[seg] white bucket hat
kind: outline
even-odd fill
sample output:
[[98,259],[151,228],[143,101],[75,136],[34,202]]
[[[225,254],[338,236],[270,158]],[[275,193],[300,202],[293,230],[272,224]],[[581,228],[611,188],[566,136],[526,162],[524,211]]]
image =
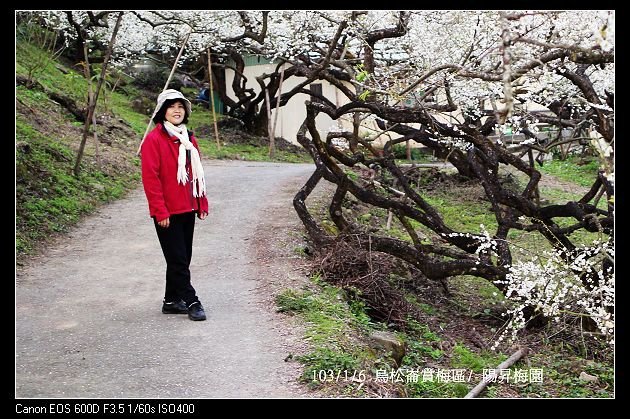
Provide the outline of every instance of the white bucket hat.
[[165,101],[171,99],[182,99],[186,107],[188,115],[190,115],[192,111],[191,106],[191,102],[179,91],[175,89],[166,89],[160,93],[157,99],[157,104],[152,116],[151,117],[151,121],[162,107]]

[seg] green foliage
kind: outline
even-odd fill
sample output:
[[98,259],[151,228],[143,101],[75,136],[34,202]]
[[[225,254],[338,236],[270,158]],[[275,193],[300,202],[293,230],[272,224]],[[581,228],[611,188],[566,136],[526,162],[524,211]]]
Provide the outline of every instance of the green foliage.
[[425,340],[429,342],[437,342],[441,341],[440,337],[435,333],[431,331],[428,325],[422,324],[417,321],[413,319],[409,318],[407,321],[407,325],[410,330],[417,336],[421,337]]
[[424,303],[419,303],[419,307],[427,314],[432,315],[436,313],[436,309],[432,306],[428,304]]
[[369,74],[365,68],[364,64],[357,64],[359,65],[355,66],[355,70],[357,71],[355,78],[359,83],[363,83],[365,81],[369,78]]
[[358,99],[361,101],[366,101],[368,97],[372,92],[370,90],[366,89],[358,96]]
[[406,343],[407,349],[405,356],[402,363],[403,367],[415,370],[426,364],[427,360],[441,360],[444,354],[443,351],[433,346],[434,344],[438,343],[442,340],[437,334],[430,330],[428,325],[422,324],[412,318],[407,318],[407,327],[408,329],[406,334],[400,334],[402,338]]
[[325,285],[320,288],[318,293],[289,289],[284,291],[277,297],[276,302],[280,311],[302,313],[307,321],[314,326],[307,331],[307,336],[312,342],[333,344],[343,339],[343,335],[339,335],[339,332],[347,329],[351,323],[356,322],[340,290],[333,286]]
[[370,213],[365,213],[358,216],[358,220],[363,224],[367,224],[372,218],[372,214]]
[[507,358],[505,355],[493,353],[488,351],[483,351],[482,354],[477,354],[461,344],[457,343],[453,348],[453,355],[451,359],[451,365],[455,368],[464,368],[479,373],[483,371],[483,369],[489,369],[494,368]]
[[[411,147],[410,152],[410,156],[412,161],[431,161],[431,155],[423,151],[424,149],[416,147]],[[392,147],[392,151],[395,159],[403,160],[407,160],[407,146],[403,143],[399,144],[396,144]]]
[[30,63],[34,61],[44,62],[38,69],[36,81],[52,92],[62,93],[78,102],[78,104],[85,104],[87,97],[87,82],[80,73],[72,69],[67,69],[65,74],[55,66],[55,61],[50,58],[47,54],[35,46],[24,42],[16,42],[16,73],[25,77],[29,77],[29,73]]
[[357,323],[365,332],[372,326],[372,322],[370,317],[366,313],[367,308],[366,304],[362,301],[357,299],[354,299],[349,301],[349,308]]
[[326,231],[327,234],[331,236],[335,236],[339,234],[339,231],[336,225],[330,220],[325,219],[321,221],[322,228]]
[[403,364],[415,367],[425,364],[427,359],[440,360],[443,356],[443,351],[433,347],[421,341],[411,339],[407,341],[408,352],[403,359]]
[[311,292],[302,292],[292,289],[287,289],[276,297],[276,303],[278,307],[278,312],[302,312],[310,306],[313,296]]
[[[210,142],[216,144],[216,139],[215,139],[213,126],[214,122],[212,111],[205,108],[197,104],[192,104],[192,112],[189,117],[189,121],[187,125],[193,132],[197,133],[199,127],[211,127],[212,137],[208,136],[207,138],[202,135],[199,137],[205,139]],[[217,121],[221,121],[223,116],[220,114],[216,114]],[[189,94],[183,92],[186,97],[190,98],[194,95],[193,93]]]
[[350,169],[345,169],[344,172],[348,177],[348,178],[354,182],[357,182],[359,178],[358,174],[352,170]]

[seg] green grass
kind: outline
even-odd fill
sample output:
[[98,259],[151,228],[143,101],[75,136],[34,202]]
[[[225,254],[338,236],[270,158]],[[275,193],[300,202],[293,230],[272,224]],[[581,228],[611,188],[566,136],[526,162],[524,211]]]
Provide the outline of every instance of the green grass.
[[321,371],[351,371],[356,370],[365,365],[370,356],[369,352],[352,338],[356,333],[363,334],[369,329],[370,325],[363,303],[355,300],[349,300],[344,292],[338,288],[324,283],[319,277],[312,277],[313,290],[306,290],[286,289],[276,297],[276,304],[280,312],[299,314],[306,324],[305,339],[311,343],[312,348],[308,353],[295,358],[306,365],[302,379],[312,385],[317,386],[323,384],[317,375]]
[[503,354],[487,351],[483,351],[479,353],[474,352],[462,344],[458,343],[453,348],[453,354],[451,358],[451,366],[454,368],[461,368],[474,371],[472,372],[481,373],[485,369],[492,369],[496,367],[508,357]]
[[103,103],[99,100],[99,107],[96,111],[101,110],[106,107],[117,117],[125,121],[138,135],[136,140],[138,145],[145,131],[150,120],[150,117],[141,113],[136,112],[130,107],[131,97],[141,94],[134,87],[129,85],[124,87],[130,96],[128,96],[118,92],[111,93],[107,95],[107,102]]
[[[566,203],[570,201],[579,201],[583,197],[583,193],[567,191],[561,189],[546,187],[541,187],[540,192],[541,198],[546,200],[550,204],[562,204]],[[607,210],[607,203],[604,195],[598,202],[597,208]],[[591,205],[593,202],[591,200]]]
[[[416,320],[409,318],[407,322],[407,332],[398,334],[405,342],[407,350],[400,369],[406,372],[406,379],[403,385],[405,396],[419,398],[462,398],[473,388],[472,376],[480,376],[483,370],[494,368],[507,357],[503,354],[486,351],[476,352],[471,350],[462,343],[458,343],[449,350],[441,350],[444,342],[440,334],[430,329],[428,325],[420,323]],[[459,371],[458,376],[455,375],[455,370]]]
[[356,306],[353,312],[343,292],[335,286],[322,284],[317,292],[287,289],[276,298],[276,303],[279,311],[301,313],[310,326],[307,332],[307,339],[316,344],[325,344],[339,347],[347,344],[345,336],[349,331],[350,325],[357,324],[358,320],[354,313],[358,311]]
[[400,333],[399,336],[406,342],[407,350],[402,362],[402,366],[412,369],[416,369],[421,366],[425,365],[427,361],[434,360],[441,360],[444,354],[439,348],[435,347],[435,343],[439,343],[442,340],[438,334],[430,330],[429,326],[421,323],[409,317],[407,324],[408,329],[407,333]]
[[503,295],[494,284],[485,279],[469,275],[460,275],[451,278],[448,283],[452,296],[451,301],[468,316],[489,315],[502,308],[505,300]]
[[442,216],[446,225],[456,231],[468,232],[474,234],[481,233],[480,225],[484,225],[489,232],[495,231],[497,225],[495,216],[489,209],[489,204],[482,204],[476,201],[468,200],[464,198],[455,198],[437,192],[436,194],[423,196],[428,203],[437,209]]
[[432,380],[419,378],[417,382],[407,384],[408,392],[408,397],[421,398],[463,398],[470,390],[466,383],[456,382],[440,382],[434,376]]
[[297,357],[300,362],[304,363],[306,367],[302,376],[303,380],[307,381],[310,385],[315,386],[320,385],[329,380],[334,380],[334,377],[340,372],[346,372],[357,371],[361,364],[360,358],[355,354],[349,352],[336,350],[325,347],[317,347],[316,349],[305,355]]
[[584,187],[590,187],[596,178],[599,167],[599,163],[596,158],[585,164],[577,164],[582,162],[578,157],[570,157],[563,161],[559,160],[545,161],[542,167],[537,166],[538,170],[544,173],[550,174],[563,180],[571,182]]
[[217,159],[243,160],[248,161],[280,162],[295,163],[309,163],[313,161],[309,158],[280,150],[276,150],[274,158],[270,158],[268,147],[263,147],[244,144],[239,144],[221,145],[219,150],[214,139],[208,139],[200,138],[198,142],[200,147],[201,153],[204,158]]
[[137,184],[140,176],[136,173],[120,173],[114,177],[92,167],[86,167],[77,178],[71,174],[75,157],[73,151],[55,138],[45,136],[35,130],[20,115],[16,120],[16,142],[23,142],[29,145],[28,153],[16,152],[16,251],[19,256],[33,251],[34,245],[54,232],[64,232],[82,216],[91,212],[99,203],[108,202],[121,197],[128,188]]
[[[508,239],[511,245],[512,250],[518,259],[523,258],[530,258],[545,251],[551,251],[552,247],[548,240],[540,234],[536,232],[527,232],[515,230],[511,230],[508,235]],[[576,192],[569,192],[561,189],[548,187],[540,187],[541,198],[547,200],[547,204],[564,204],[570,201],[578,201],[583,195]],[[602,240],[606,239],[604,235],[596,232],[590,232],[583,229],[580,229],[571,233],[568,237],[575,245],[584,245],[591,244],[595,239]],[[567,227],[578,222],[572,217],[565,218],[557,217],[553,220],[561,227]],[[606,203],[605,199],[600,199],[597,208],[606,209]]]
[[422,302],[418,301],[418,299],[415,295],[411,294],[407,294],[406,293],[405,298],[407,301],[421,309],[422,311],[423,312],[429,315],[434,315],[437,311],[435,307],[429,304]]
[[49,55],[31,44],[16,40],[16,74],[27,77],[31,63],[42,63],[41,67],[38,68],[34,78],[47,89],[54,92],[61,93],[72,98],[77,101],[85,103],[87,98],[87,82],[83,76],[70,68],[66,75],[55,66],[55,62],[51,60]]
[[[215,142],[213,126],[214,122],[211,109],[208,109],[203,106],[196,104],[192,104],[192,112],[189,116],[189,120],[187,126],[194,131],[198,130],[199,127],[206,126],[212,127],[212,138],[208,138]],[[217,114],[217,121],[220,121],[223,115]],[[193,97],[197,93],[187,94],[187,97]]]

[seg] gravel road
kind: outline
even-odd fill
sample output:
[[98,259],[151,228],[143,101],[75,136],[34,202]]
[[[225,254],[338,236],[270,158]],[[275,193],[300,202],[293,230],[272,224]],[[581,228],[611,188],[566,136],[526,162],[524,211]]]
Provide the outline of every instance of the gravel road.
[[271,207],[290,206],[293,195],[313,171],[313,164],[291,164],[232,161],[206,161],[204,165],[211,208],[209,217],[203,221],[197,220],[191,268],[192,280],[208,315],[208,321],[192,322],[184,315],[165,315],[161,313],[165,265],[142,188],[135,190],[125,198],[105,206],[84,220],[68,235],[52,244],[45,252],[20,269],[16,278],[15,345],[16,388],[15,395],[20,398],[287,398],[303,396],[303,391],[296,382],[297,366],[284,362],[287,352],[283,345],[283,326],[274,312],[264,305],[256,273],[256,260],[244,249],[264,219],[262,212]]

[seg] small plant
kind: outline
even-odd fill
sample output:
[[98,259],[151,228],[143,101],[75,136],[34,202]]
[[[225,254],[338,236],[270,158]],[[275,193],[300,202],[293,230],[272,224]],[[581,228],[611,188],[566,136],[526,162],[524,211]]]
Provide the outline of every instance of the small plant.
[[358,97],[358,99],[361,101],[366,101],[368,97],[371,93],[371,91],[367,89],[366,88]]
[[[360,363],[355,355],[345,352],[338,351],[327,348],[319,348],[306,355],[296,357],[296,359],[306,365],[302,378],[304,380],[317,383],[324,381],[329,377],[333,378],[338,371],[354,371],[358,369]],[[320,372],[323,372],[325,378],[323,381]]]
[[293,289],[288,289],[278,295],[276,299],[276,303],[278,307],[278,312],[301,312],[307,309],[312,301],[311,293],[305,292],[300,292]]
[[355,67],[357,71],[355,78],[358,82],[362,83],[365,81],[369,78],[369,73],[365,69],[364,64],[360,64]]
[[453,354],[451,360],[451,365],[456,368],[465,368],[473,371],[479,373],[486,369],[494,368],[507,357],[501,354],[495,354],[488,352],[482,353],[481,355],[477,354],[461,344],[457,343],[452,350]]

